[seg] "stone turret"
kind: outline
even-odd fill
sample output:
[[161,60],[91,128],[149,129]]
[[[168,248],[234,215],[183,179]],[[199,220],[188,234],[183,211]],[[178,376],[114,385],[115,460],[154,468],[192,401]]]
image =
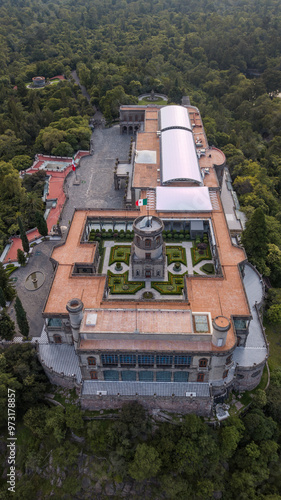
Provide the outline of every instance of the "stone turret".
[[212,341],[213,345],[214,345],[218,347],[222,347],[226,344],[227,333],[230,328],[231,325],[229,319],[224,316],[217,316],[213,321],[213,330]]
[[78,344],[79,340],[79,334],[80,326],[83,316],[83,304],[81,300],[77,298],[72,298],[74,299],[69,300],[66,306],[67,312],[68,310],[72,333],[74,344],[75,349],[77,349]]
[[158,218],[154,216],[141,216],[136,219],[133,224],[134,236],[134,240],[132,246],[132,256],[131,261],[133,278],[145,279],[146,278],[164,278],[165,264],[165,247],[163,241],[162,233],[164,228],[163,222]]

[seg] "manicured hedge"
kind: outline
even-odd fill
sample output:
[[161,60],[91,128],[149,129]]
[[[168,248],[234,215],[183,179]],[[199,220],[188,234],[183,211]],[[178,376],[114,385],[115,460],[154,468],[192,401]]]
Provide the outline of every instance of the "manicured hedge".
[[[187,265],[186,253],[185,249],[181,246],[166,246],[166,253],[168,261],[168,265],[175,262],[179,262],[185,264],[183,265]],[[174,255],[176,254],[180,254],[178,256]]]
[[164,295],[178,295],[182,294],[182,292],[184,285],[184,277],[186,273],[184,273],[180,275],[173,275],[172,273],[168,272],[168,281],[166,282],[153,282],[151,283],[151,287],[158,291],[160,293]]
[[[115,274],[109,271],[108,272],[108,285],[110,289],[111,294],[134,294],[138,291],[145,287],[145,282],[140,282],[128,281],[128,271],[122,274]],[[124,286],[129,288],[124,289]]]
[[[116,262],[121,262],[125,263],[129,265],[131,249],[131,246],[125,246],[117,245],[113,247],[112,247],[110,251],[109,265],[110,265]],[[122,255],[119,255],[121,251]]]

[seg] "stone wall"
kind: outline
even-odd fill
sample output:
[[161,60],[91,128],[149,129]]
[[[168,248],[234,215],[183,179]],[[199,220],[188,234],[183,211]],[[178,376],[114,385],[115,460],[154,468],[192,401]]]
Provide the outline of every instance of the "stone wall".
[[254,364],[254,366],[248,367],[241,367],[237,366],[236,371],[236,377],[234,380],[233,388],[237,391],[253,390],[260,382],[266,361],[264,361],[258,365]]
[[82,409],[85,410],[120,409],[126,402],[136,401],[142,405],[148,410],[157,409],[173,412],[178,412],[186,414],[190,413],[194,413],[200,416],[208,417],[212,415],[213,400],[211,397],[205,398],[169,397],[127,396],[118,397],[118,396],[92,396],[81,396],[80,400]]

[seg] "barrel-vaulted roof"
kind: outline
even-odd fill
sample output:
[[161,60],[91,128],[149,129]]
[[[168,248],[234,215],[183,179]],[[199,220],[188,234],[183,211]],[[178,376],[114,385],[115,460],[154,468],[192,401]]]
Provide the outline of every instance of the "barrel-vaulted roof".
[[200,185],[203,184],[194,141],[192,132],[187,130],[174,128],[172,129],[168,129],[161,133],[161,167],[162,183],[164,183],[181,180],[193,182]]
[[160,109],[159,114],[160,130],[162,131],[166,129],[177,127],[178,128],[182,128],[187,129],[191,131],[191,125],[189,115],[187,109],[182,106],[171,105],[173,106],[166,106]]

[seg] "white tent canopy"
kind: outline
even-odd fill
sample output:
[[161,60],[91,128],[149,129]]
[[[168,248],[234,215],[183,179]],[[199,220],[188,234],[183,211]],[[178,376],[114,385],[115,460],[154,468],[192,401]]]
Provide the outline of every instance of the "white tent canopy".
[[208,187],[169,187],[161,186],[156,188],[156,210],[161,212],[164,211],[173,211],[196,212],[209,212],[213,210],[211,201],[210,199]]

